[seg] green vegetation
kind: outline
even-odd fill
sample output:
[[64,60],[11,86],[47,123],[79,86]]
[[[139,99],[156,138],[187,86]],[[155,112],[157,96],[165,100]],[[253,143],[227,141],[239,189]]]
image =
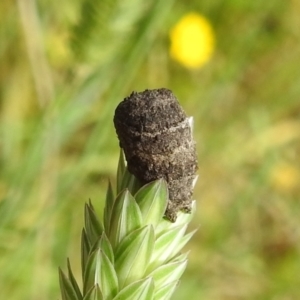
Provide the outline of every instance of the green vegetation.
[[[298,299],[300,292],[299,278],[300,260],[300,184],[300,100],[300,34],[299,3],[295,1],[243,1],[239,0],[217,1],[152,1],[130,0],[126,1],[94,0],[34,1],[4,1],[0,2],[0,236],[0,298],[19,300],[47,300],[60,298],[57,266],[67,270],[65,257],[69,257],[75,277],[80,278],[80,237],[83,224],[83,206],[90,198],[96,211],[101,214],[105,203],[107,179],[116,180],[119,147],[112,120],[116,105],[133,90],[141,91],[147,88],[167,87],[175,93],[188,114],[194,117],[194,133],[198,147],[200,174],[194,196],[197,201],[197,211],[190,227],[201,227],[186,248],[191,250],[188,265],[173,299],[209,300]],[[214,54],[210,61],[199,70],[188,70],[169,57],[169,32],[179,18],[190,11],[195,11],[205,16],[214,29],[216,42]]]
[[[59,275],[62,300],[163,300],[171,299],[173,294],[179,283],[180,278],[186,268],[188,252],[182,253],[183,248],[196,231],[186,234],[186,230],[194,214],[195,208],[191,214],[179,212],[175,223],[164,218],[168,203],[168,186],[166,181],[159,179],[141,187],[140,183],[126,168],[122,150],[118,166],[116,189],[109,184],[108,186],[103,215],[103,222],[99,219],[92,203],[86,204],[85,209],[84,227],[81,237],[81,263],[83,288],[79,287],[78,282],[74,276],[68,260],[68,276],[60,269]],[[114,190],[116,190],[116,199],[114,195]]]

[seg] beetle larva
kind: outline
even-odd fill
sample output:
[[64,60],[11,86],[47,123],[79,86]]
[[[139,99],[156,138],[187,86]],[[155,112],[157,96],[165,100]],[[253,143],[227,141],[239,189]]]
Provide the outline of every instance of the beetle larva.
[[175,222],[179,209],[187,212],[191,212],[192,194],[196,170],[197,172],[197,159],[194,141],[192,135],[191,122],[191,118],[188,118],[172,92],[164,88],[159,89],[149,90],[140,93],[134,92],[120,103],[116,109],[114,119],[115,128],[119,139],[121,148],[123,148],[127,162],[128,170],[138,178],[143,184],[160,178],[164,178],[168,184],[169,194],[169,200],[167,209],[165,215],[170,221]]

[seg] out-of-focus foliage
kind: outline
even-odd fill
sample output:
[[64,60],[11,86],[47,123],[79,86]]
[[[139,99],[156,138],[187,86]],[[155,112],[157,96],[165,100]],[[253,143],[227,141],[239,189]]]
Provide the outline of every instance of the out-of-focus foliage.
[[[112,122],[115,105],[133,90],[162,87],[170,88],[177,95],[188,114],[194,116],[195,124],[194,132],[199,152],[200,176],[195,193],[198,209],[193,226],[202,225],[188,246],[191,250],[188,268],[173,299],[250,299],[299,299],[300,241],[300,158],[300,36],[299,1],[243,1],[239,0],[211,1],[71,0],[58,1],[40,0],[0,1],[0,247],[0,293],[2,299],[57,299],[59,295],[57,266],[66,266],[65,257],[69,256],[77,278],[80,274],[79,249],[79,238],[83,222],[83,205],[90,197],[96,209],[101,211],[104,203],[107,178],[114,180],[119,150]],[[213,29],[215,44],[214,55],[202,68],[190,70],[169,57],[170,33],[179,20],[191,12],[204,16]]]

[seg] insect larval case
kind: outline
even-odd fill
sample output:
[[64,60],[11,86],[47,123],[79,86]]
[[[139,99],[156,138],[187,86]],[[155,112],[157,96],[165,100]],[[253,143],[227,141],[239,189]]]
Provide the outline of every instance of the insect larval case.
[[179,210],[190,212],[192,203],[191,199],[196,177],[196,172],[198,168],[195,144],[192,135],[193,119],[187,116],[174,95],[169,89],[161,88],[162,89],[147,90],[138,93],[134,92],[120,103],[116,109],[114,119],[115,128],[122,148],[126,157],[128,170],[139,179],[143,184],[160,178],[164,178],[168,184],[169,194],[169,200],[167,209],[165,215],[170,221],[175,222]]

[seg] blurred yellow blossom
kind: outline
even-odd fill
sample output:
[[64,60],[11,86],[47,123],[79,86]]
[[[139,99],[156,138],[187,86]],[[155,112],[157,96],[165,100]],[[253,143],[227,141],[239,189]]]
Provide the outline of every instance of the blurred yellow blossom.
[[292,191],[298,187],[299,187],[300,177],[300,170],[294,166],[289,164],[283,164],[283,163],[275,166],[271,172],[271,182],[274,187],[278,190],[282,191],[283,192],[287,192]]
[[211,57],[213,53],[214,49],[215,42],[215,38],[213,30],[208,20],[204,17],[196,13],[192,12],[181,18],[177,24],[171,29],[170,34],[171,43],[170,52],[171,57],[179,62],[183,65],[189,68],[198,68],[204,65]]

